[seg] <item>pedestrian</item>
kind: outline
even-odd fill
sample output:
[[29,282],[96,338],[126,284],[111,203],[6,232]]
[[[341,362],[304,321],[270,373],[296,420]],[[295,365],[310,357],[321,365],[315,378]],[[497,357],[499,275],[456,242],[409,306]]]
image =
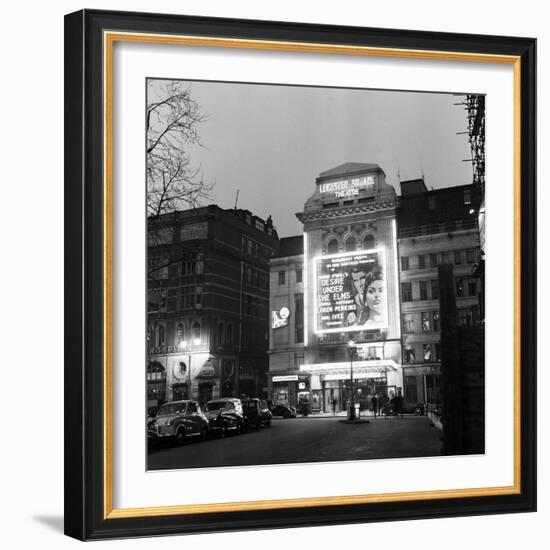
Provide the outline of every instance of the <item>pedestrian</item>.
[[378,410],[378,401],[377,396],[375,393],[371,399],[372,408],[374,417],[376,418]]
[[334,414],[336,414],[336,409],[337,401],[336,397],[333,397],[332,402],[333,415]]

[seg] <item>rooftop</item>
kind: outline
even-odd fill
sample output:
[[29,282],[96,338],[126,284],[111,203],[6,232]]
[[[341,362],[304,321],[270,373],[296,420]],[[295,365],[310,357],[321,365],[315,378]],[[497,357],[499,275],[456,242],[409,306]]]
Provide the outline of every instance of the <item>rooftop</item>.
[[332,178],[338,176],[348,176],[352,175],[359,174],[369,171],[377,171],[382,169],[376,164],[368,163],[347,162],[345,163],[320,173],[318,179]]
[[303,254],[303,235],[296,235],[298,236],[284,237],[279,240],[279,248],[273,257],[281,257],[294,256]]

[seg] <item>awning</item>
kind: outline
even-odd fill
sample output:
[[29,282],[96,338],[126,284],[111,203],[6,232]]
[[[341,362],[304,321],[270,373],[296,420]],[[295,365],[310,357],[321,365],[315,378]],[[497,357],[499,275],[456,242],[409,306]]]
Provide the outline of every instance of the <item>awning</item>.
[[[394,360],[361,360],[353,362],[353,375],[355,379],[364,378],[374,378],[391,371],[396,372],[400,366]],[[300,371],[311,374],[328,376],[331,379],[350,379],[351,364],[348,360],[347,362],[322,363],[312,364],[305,364],[300,366]]]

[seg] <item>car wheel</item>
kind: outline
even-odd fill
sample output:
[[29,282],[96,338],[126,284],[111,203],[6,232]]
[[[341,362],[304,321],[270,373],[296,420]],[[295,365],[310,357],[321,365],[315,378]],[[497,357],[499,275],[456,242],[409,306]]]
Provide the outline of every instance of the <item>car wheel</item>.
[[220,436],[221,438],[225,438],[227,434],[227,426],[228,425],[224,424],[220,432]]
[[185,434],[183,429],[181,428],[177,431],[176,436],[176,444],[179,446],[183,445],[183,444],[185,440]]

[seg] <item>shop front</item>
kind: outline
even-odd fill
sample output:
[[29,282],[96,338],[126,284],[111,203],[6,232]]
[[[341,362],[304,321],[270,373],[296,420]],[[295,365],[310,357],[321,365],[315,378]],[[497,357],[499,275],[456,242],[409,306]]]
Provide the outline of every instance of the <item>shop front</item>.
[[271,374],[271,387],[270,398],[274,405],[279,404],[295,407],[308,403],[312,411],[319,410],[319,394],[317,389],[312,392],[310,376],[306,373],[293,371],[292,373],[284,374]]
[[316,390],[319,404],[319,412],[336,414],[346,412],[352,401],[359,404],[360,410],[367,411],[372,409],[372,399],[375,395],[379,401],[388,400],[402,391],[402,382],[401,367],[392,360],[388,360],[372,366],[373,361],[356,361],[353,366],[353,382],[350,363],[314,364],[301,366],[302,372],[307,372],[312,378],[318,378],[321,390]]

